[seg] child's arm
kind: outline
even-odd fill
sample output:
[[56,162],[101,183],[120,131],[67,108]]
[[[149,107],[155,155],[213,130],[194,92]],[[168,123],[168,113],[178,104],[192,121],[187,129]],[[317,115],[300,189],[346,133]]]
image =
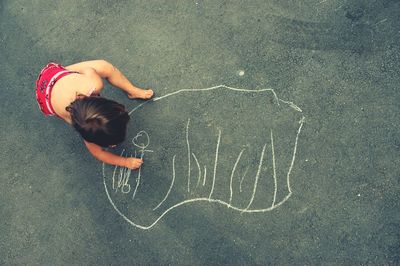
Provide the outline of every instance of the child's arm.
[[127,93],[129,98],[150,99],[153,95],[153,91],[149,89],[147,90],[141,89],[135,86],[125,77],[123,73],[110,63],[104,60],[93,60],[91,61],[86,61],[71,65],[65,68],[71,71],[77,71],[83,73],[89,69],[95,70],[95,71],[101,78],[105,78],[113,85],[121,89]]
[[103,147],[96,145],[96,144],[84,141],[85,144],[91,154],[97,159],[107,164],[115,165],[132,169],[137,169],[142,165],[143,161],[143,160],[138,158],[122,157],[106,151],[101,148]]

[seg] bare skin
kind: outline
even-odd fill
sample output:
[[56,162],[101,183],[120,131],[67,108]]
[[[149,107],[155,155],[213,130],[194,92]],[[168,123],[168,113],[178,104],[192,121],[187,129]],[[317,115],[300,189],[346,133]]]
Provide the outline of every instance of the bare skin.
[[[107,79],[108,82],[114,86],[119,88],[127,93],[127,96],[131,99],[150,99],[153,95],[153,91],[150,89],[145,90],[134,86],[118,69],[108,62],[104,60],[94,60],[77,63],[66,67],[67,70],[79,72],[68,75],[60,79],[54,86],[51,95],[51,103],[57,115],[71,125],[71,114],[64,109],[75,100],[78,95],[83,95],[100,94],[104,87],[103,79]],[[126,167],[133,169],[138,169],[142,164],[144,160],[137,158],[125,158],[106,151],[100,146],[96,144],[84,141],[85,145],[93,156],[104,163]]]

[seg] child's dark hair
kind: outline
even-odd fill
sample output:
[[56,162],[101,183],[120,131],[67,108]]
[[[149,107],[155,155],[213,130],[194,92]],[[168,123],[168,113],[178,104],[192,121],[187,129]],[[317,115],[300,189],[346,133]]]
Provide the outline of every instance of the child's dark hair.
[[123,105],[111,100],[96,96],[91,97],[85,97],[77,99],[69,105],[66,109],[71,115],[72,125],[86,141],[105,147],[118,144],[125,140],[127,124],[130,118]]

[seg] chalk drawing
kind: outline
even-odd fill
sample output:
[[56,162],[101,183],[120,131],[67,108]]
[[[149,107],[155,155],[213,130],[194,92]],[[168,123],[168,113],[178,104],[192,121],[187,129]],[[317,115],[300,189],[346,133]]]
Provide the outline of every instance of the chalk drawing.
[[216,177],[216,173],[218,160],[218,153],[220,144],[221,134],[221,130],[219,130],[218,139],[216,149],[215,159],[214,166],[214,171],[212,185],[211,190],[209,195],[209,199],[211,199],[214,189]]
[[232,184],[233,186],[233,177],[237,166],[244,151],[244,149],[242,149],[238,156],[236,161],[232,170],[230,181],[230,195],[229,204],[231,204],[233,193]]
[[175,161],[176,155],[174,155],[173,158],[173,163],[172,161],[173,169],[173,177],[171,183],[171,184],[168,191],[162,201],[154,208],[152,209],[154,210],[158,209],[168,197],[168,195],[169,195],[174,184],[175,178]]
[[274,195],[272,204],[272,208],[275,204],[275,203],[277,192],[277,182],[276,171],[275,154],[274,143],[273,138],[273,134],[271,129],[270,133],[271,143],[271,149],[273,164],[273,169],[274,187]]
[[201,180],[201,170],[200,165],[197,158],[193,152],[192,155],[196,162],[198,169],[198,177],[196,185],[196,189],[199,185]]
[[[113,189],[117,192],[119,188],[121,192],[127,194],[125,193],[129,193],[131,189],[129,182],[130,175],[131,173],[131,169],[123,167],[120,167],[118,177],[118,179],[115,183],[115,178],[117,170],[117,166],[115,166],[112,179],[112,184]],[[123,150],[120,156],[123,156],[123,154],[125,150]]]
[[[147,132],[145,131],[141,131],[137,133],[137,134],[132,140],[133,145],[139,149],[140,154],[140,158],[143,159],[145,152],[152,152],[154,151],[150,150],[145,149],[149,146],[150,142],[150,139]],[[134,191],[132,195],[132,199],[134,199],[138,190],[140,184],[141,174],[141,168],[139,168],[138,173],[136,180],[136,185]],[[137,154],[136,150],[135,149],[135,158]],[[129,192],[130,191],[126,192],[129,193]],[[129,176],[128,179],[129,181]]]
[[190,117],[187,122],[186,131],[186,140],[187,144],[188,160],[188,174],[187,189],[188,193],[190,190],[190,182],[191,164],[191,156],[189,138],[189,131]]
[[242,186],[244,180],[246,176],[247,172],[249,168],[249,167],[248,165],[243,175],[240,179],[240,185],[239,183],[240,192],[242,192],[243,191]]
[[259,165],[258,168],[254,183],[253,191],[252,196],[249,203],[246,208],[247,211],[253,202],[257,188],[259,178],[261,169],[263,163],[264,153],[265,155],[266,143],[263,147],[260,157]]
[[204,168],[204,174],[203,181],[202,185],[205,186],[206,182],[207,173],[207,169],[205,165]]
[[[147,104],[157,105],[163,100],[171,100],[181,95],[204,94],[215,92],[228,93],[232,92],[237,93],[239,97],[269,94],[273,97],[259,108],[260,112],[274,108],[278,121],[271,120],[268,125],[264,125],[266,132],[255,135],[246,143],[236,143],[232,138],[232,127],[228,130],[221,124],[204,126],[205,122],[200,117],[187,117],[178,125],[174,126],[178,143],[174,144],[175,150],[168,150],[163,146],[158,147],[153,143],[150,151],[150,142],[157,141],[153,135],[164,136],[157,130],[151,129],[141,130],[132,138],[131,145],[122,151],[121,156],[137,156],[145,160],[145,164],[136,171],[121,167],[114,167],[109,171],[110,166],[102,165],[104,190],[110,203],[116,212],[129,224],[140,229],[147,230],[153,227],[168,214],[179,207],[195,203],[217,204],[233,211],[244,214],[269,212],[279,207],[287,201],[293,194],[290,180],[296,157],[300,134],[305,120],[302,109],[290,101],[279,99],[273,89],[260,89],[254,90],[233,88],[225,85],[214,86],[214,87],[199,89],[185,89],[154,98],[137,106],[129,112],[130,115],[141,110]],[[155,185],[157,191],[152,194],[154,204],[148,212],[148,220],[142,222],[144,200],[149,202],[149,175],[153,174],[152,169],[158,163],[162,163],[171,170],[163,168],[157,172],[162,174],[157,182],[164,185]],[[282,119],[293,120],[289,125],[293,125],[293,137],[285,123],[280,123]],[[161,150],[172,157],[161,158],[157,157]],[[149,158],[158,158],[153,166],[146,163]],[[207,170],[211,166],[213,170],[212,175],[207,181]],[[199,138],[205,138],[206,143],[198,144]],[[197,177],[196,185],[191,185],[191,179]],[[133,185],[130,178],[133,173],[136,177]],[[244,178],[251,172],[254,179]],[[137,209],[131,208],[138,200]],[[119,199],[123,199],[124,205],[119,204]],[[234,120],[239,127],[241,122]],[[288,139],[282,142],[286,134]],[[293,113],[295,120],[289,115]],[[271,114],[265,114],[270,119]],[[255,123],[263,124],[261,120]],[[233,150],[235,154],[228,155]],[[252,145],[255,140],[257,145]],[[115,193],[110,193],[111,188]],[[168,145],[172,145],[167,139]],[[201,149],[207,149],[206,153]],[[128,199],[125,195],[131,195]],[[242,142],[247,140],[242,138]]]

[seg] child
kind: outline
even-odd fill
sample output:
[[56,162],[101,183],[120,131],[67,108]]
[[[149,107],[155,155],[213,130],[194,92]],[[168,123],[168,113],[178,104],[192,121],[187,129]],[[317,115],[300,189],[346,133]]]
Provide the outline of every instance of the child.
[[130,118],[123,105],[111,100],[106,99],[99,96],[104,86],[102,78],[107,79],[109,83],[121,89],[126,92],[128,97],[132,99],[150,99],[153,95],[153,91],[149,89],[145,90],[134,86],[118,69],[108,62],[104,60],[94,60],[79,63],[64,67],[56,63],[49,63],[41,72],[36,82],[36,96],[40,109],[46,116],[55,115],[74,127],[82,136],[85,144],[91,154],[96,158],[105,163],[135,169],[139,168],[143,162],[140,158],[127,158],[115,155],[102,148],[113,147],[120,143],[125,139],[127,124]]

